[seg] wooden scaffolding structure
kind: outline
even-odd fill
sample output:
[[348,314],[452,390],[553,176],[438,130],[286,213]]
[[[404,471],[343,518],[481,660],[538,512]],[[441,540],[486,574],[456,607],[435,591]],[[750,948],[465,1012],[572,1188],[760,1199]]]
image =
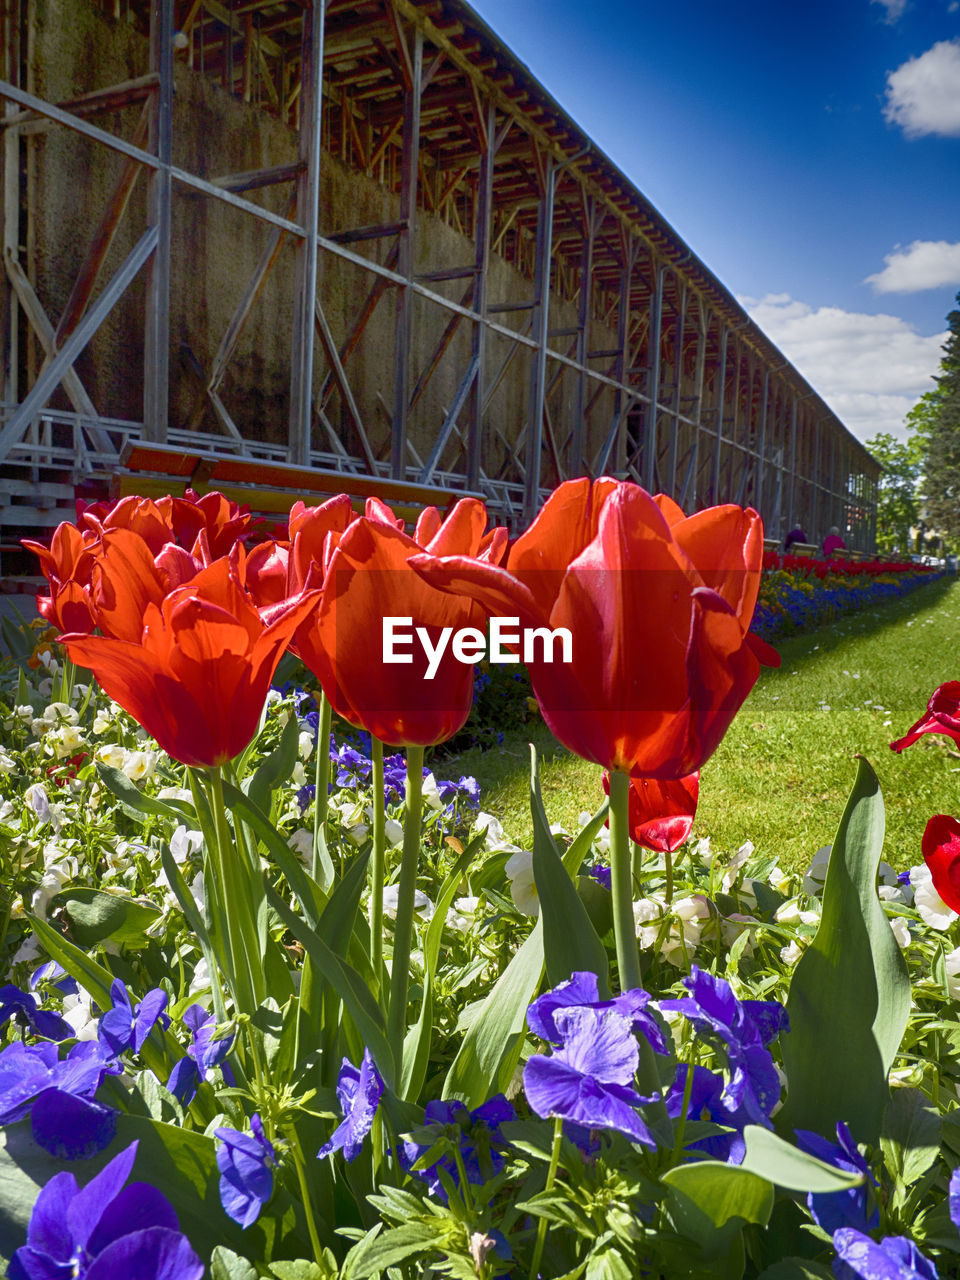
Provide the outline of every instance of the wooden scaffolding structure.
[[[463,0],[134,0],[61,0],[62,7],[97,5],[103,41],[132,30],[144,55],[136,75],[55,101],[36,88],[35,0],[0,0],[0,510],[8,526],[55,524],[71,486],[108,476],[128,440],[182,446],[483,494],[497,518],[522,526],[555,484],[574,475],[611,473],[670,494],[688,511],[723,500],[756,506],[774,538],[799,523],[814,540],[837,524],[855,549],[874,547],[878,464],[629,179],[602,153]],[[176,207],[228,206],[260,228],[261,248],[215,349],[192,361],[196,392],[190,412],[171,410],[171,270],[189,246],[172,232]],[[33,254],[37,166],[65,162],[63,146],[46,156],[39,145],[55,134],[108,149],[117,159],[109,198],[89,227],[67,296],[44,296]],[[289,159],[242,172],[203,173],[177,162],[174,103],[185,77],[198,77],[287,127],[296,149]],[[286,412],[269,439],[252,434],[229,395],[229,370],[242,337],[255,332],[265,286],[283,255],[292,258]],[[135,280],[141,301],[142,413],[112,415],[85,388],[81,355]],[[321,171],[332,162],[389,192],[390,220],[361,225],[321,200]],[[393,329],[390,351],[359,384],[357,371],[374,320]],[[141,226],[129,229],[137,181],[146,187]],[[342,306],[345,272],[351,277],[351,313]]]

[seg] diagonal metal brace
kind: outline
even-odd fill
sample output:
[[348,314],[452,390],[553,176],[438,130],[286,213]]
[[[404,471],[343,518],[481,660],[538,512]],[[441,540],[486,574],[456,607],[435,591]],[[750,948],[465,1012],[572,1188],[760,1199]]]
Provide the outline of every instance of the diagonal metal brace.
[[116,273],[66,341],[42,372],[34,385],[0,432],[0,462],[5,459],[14,445],[20,442],[33,418],[44,407],[66,372],[73,364],[118,300],[154,251],[158,242],[158,228],[154,226],[147,229]]

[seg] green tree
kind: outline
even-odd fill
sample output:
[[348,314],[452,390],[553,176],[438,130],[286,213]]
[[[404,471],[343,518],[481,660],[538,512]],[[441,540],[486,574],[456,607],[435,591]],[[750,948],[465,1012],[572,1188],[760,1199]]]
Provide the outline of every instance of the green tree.
[[887,433],[880,433],[866,442],[866,446],[884,469],[879,481],[877,519],[877,544],[880,550],[908,552],[910,531],[919,521],[919,484],[921,473],[921,441],[916,436],[904,442]]
[[919,438],[922,442],[923,508],[921,515],[927,528],[940,533],[947,544],[955,547],[960,541],[960,309],[953,309],[947,317],[949,332],[944,345],[939,375],[935,378],[936,388],[927,394],[915,408]]

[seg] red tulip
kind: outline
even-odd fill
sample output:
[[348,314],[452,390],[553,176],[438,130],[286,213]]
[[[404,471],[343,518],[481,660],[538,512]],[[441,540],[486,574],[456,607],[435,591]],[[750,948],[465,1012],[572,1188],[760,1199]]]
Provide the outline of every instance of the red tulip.
[[[130,560],[105,561],[101,569],[102,585],[118,599],[111,616],[123,637],[68,634],[60,638],[74,662],[92,670],[105,692],[134,716],[170,756],[190,766],[216,766],[234,757],[245,748],[255,734],[272,675],[296,628],[314,606],[316,593],[311,591],[260,611],[252,604],[239,582],[236,555],[233,566],[225,557],[213,562],[188,582],[155,599],[156,578],[134,579]],[[122,574],[127,573],[132,603],[124,609],[118,601]]]
[[960,914],[960,824],[955,817],[944,815],[935,815],[928,820],[922,840],[922,851],[925,862],[931,873],[933,885],[944,902],[955,912]]
[[124,528],[138,534],[156,555],[167,544],[174,543],[199,556],[208,562],[225,555],[251,531],[252,519],[248,506],[241,507],[215,490],[199,496],[190,488],[183,497],[165,496],[156,500],[130,495],[115,502],[78,506],[78,526],[82,532],[100,536],[109,531]]
[[490,613],[520,618],[520,627],[566,627],[572,635],[573,662],[544,661],[541,649],[527,665],[543,716],[556,737],[573,751],[608,768],[653,778],[680,779],[696,771],[712,754],[759,674],[759,659],[778,665],[777,653],[748,632],[759,589],[763,549],[762,523],[757,512],[731,505],[707,509],[687,518],[670,498],[652,498],[638,485],[606,479],[567,481],[553,493],[529,529],[513,544],[505,570],[459,557],[413,559],[415,570],[436,587],[476,598]]
[[49,549],[42,544],[32,540],[23,540],[22,545],[36,554],[49,584],[49,595],[36,597],[37,610],[43,618],[61,631],[88,632],[94,630],[97,624],[90,589],[95,557],[90,545],[76,526],[62,522],[54,532]]
[[433,678],[426,679],[429,662],[425,646],[414,638],[407,651],[411,663],[391,664],[383,662],[384,617],[411,618],[410,629],[423,627],[434,650],[443,628],[484,627],[484,612],[468,598],[442,593],[428,586],[408,565],[412,556],[461,555],[495,565],[505,550],[507,535],[505,528],[484,535],[487,519],[485,506],[474,498],[459,501],[444,521],[433,507],[421,513],[413,538],[405,534],[384,504],[368,504],[367,515],[351,523],[326,561],[322,598],[318,614],[299,629],[292,648],[317,676],[335,712],[382,741],[397,746],[427,746],[446,740],[463,726],[472,704],[473,667],[457,659],[448,643]]
[[[630,779],[629,802],[629,823],[631,840],[656,852],[673,852],[688,839],[697,807],[699,790],[699,770],[683,778],[661,780],[633,775]],[[609,774],[603,773],[604,792],[609,795]]]
[[898,753],[915,742],[926,733],[945,734],[960,746],[960,681],[950,681],[938,687],[929,700],[926,714],[915,723],[906,735],[890,744],[892,749]]

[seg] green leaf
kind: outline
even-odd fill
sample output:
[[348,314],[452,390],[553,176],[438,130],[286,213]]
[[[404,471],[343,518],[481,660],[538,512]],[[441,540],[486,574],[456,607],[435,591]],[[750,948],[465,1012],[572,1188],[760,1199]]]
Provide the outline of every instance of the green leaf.
[[856,1141],[876,1144],[889,1095],[888,1072],[901,1041],[909,1013],[910,985],[905,963],[877,894],[876,883],[884,830],[884,809],[878,781],[869,763],[861,757],[856,781],[844,812],[828,864],[820,927],[795,968],[787,1004],[791,1030],[782,1037],[782,1058],[788,1081],[787,1098],[776,1124],[783,1133],[805,1127],[832,1138],[839,1121],[846,1121]]
[[539,781],[536,748],[531,744],[531,769],[530,800],[533,825],[533,869],[540,903],[547,977],[551,988],[566,980],[576,971],[588,971],[597,974],[600,998],[609,998],[609,975],[607,953],[595,930],[576,888],[575,882],[561,859],[545,813]]
[[283,873],[309,925],[315,929],[319,927],[320,913],[326,900],[320,888],[303,868],[294,852],[273,825],[268,817],[252,799],[224,780],[223,787],[224,800],[228,808],[239,813],[244,821],[264,844],[270,857]]
[[108,938],[118,944],[130,947],[142,947],[149,941],[145,936],[145,931],[162,913],[154,906],[111,891],[80,887],[62,891],[54,896],[51,905],[56,908],[63,908],[70,922],[72,936],[80,946],[89,948]]
[[110,971],[88,956],[86,952],[65,938],[45,920],[27,913],[26,917],[47,953],[61,964],[69,975],[77,980],[101,1009],[112,1008],[110,990],[114,977]]
[[863,1184],[865,1175],[849,1173],[826,1163],[792,1145],[761,1125],[747,1125],[744,1130],[746,1152],[740,1167],[786,1189],[820,1194],[838,1192]]
[[615,1249],[605,1248],[589,1256],[585,1275],[587,1280],[633,1280],[635,1273]]
[[222,1246],[218,1246],[214,1249],[211,1259],[211,1280],[257,1280],[258,1273],[255,1267],[245,1258]]
[[[713,1228],[721,1228],[734,1218],[764,1226],[773,1210],[774,1190],[770,1180],[740,1166],[707,1160],[678,1166],[662,1174],[662,1181],[670,1190],[672,1197],[679,1196],[696,1206]],[[695,1235],[699,1243],[704,1243],[703,1239]]]
[[298,759],[299,735],[300,730],[299,723],[295,715],[291,714],[282,732],[277,747],[263,759],[250,780],[247,793],[252,802],[265,812],[270,812],[272,791],[282,782],[289,778]]
[[147,814],[165,817],[178,824],[195,821],[195,812],[192,806],[176,801],[164,801],[145,793],[138,788],[135,783],[119,770],[100,761],[95,761],[95,767],[100,780],[107,789],[128,808],[140,814]]
[[336,1262],[332,1253],[328,1250],[324,1250],[325,1261],[329,1262],[326,1270],[322,1269],[315,1261],[304,1259],[271,1262],[270,1267],[270,1275],[277,1280],[332,1280],[337,1274]]
[[349,1251],[343,1267],[343,1280],[362,1280],[412,1257],[425,1254],[441,1247],[446,1238],[449,1227],[439,1219],[436,1223],[414,1223],[406,1224],[375,1234],[369,1233]]
[[941,1121],[939,1115],[927,1105],[929,1099],[917,1088],[894,1088],[884,1114],[880,1140],[886,1166],[891,1175],[900,1186],[907,1187],[921,1177],[938,1158],[941,1140]]
[[776,1262],[761,1273],[758,1280],[833,1280],[833,1273],[819,1264],[810,1260],[796,1257],[786,1257]]
[[425,979],[425,988],[417,1023],[408,1030],[404,1043],[400,1091],[401,1098],[418,1099],[426,1077],[433,1026],[433,1009],[435,974],[446,916],[464,873],[483,843],[484,833],[480,832],[466,847],[443,884],[438,895],[434,914],[427,929],[423,947]]
[[544,960],[542,920],[538,920],[533,930],[502,973],[480,1007],[446,1076],[442,1093],[444,1099],[460,1098],[470,1110],[476,1108],[494,1093],[506,1091],[518,1061],[526,1027],[526,1011],[538,988],[543,974]]
[[297,916],[268,884],[266,892],[268,900],[283,924],[302,944],[311,961],[336,992],[354,1021],[387,1087],[393,1090],[396,1078],[396,1066],[392,1051],[386,1037],[382,1012],[357,971],[343,959],[335,954],[301,917]]

